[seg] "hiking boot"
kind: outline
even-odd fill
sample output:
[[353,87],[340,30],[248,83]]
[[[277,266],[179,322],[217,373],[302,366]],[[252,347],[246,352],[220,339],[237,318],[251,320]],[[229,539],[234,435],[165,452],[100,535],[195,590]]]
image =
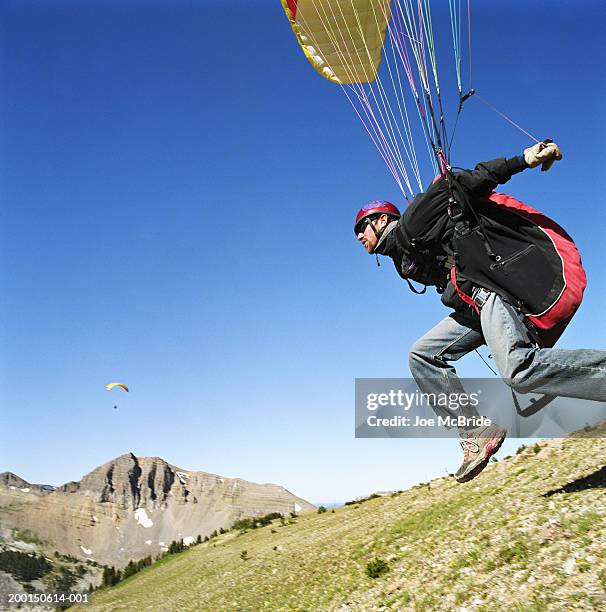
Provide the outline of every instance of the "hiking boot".
[[463,463],[457,471],[454,476],[457,481],[462,483],[473,479],[485,468],[489,461],[491,456],[496,453],[504,441],[506,434],[506,430],[495,424],[484,426],[469,430],[462,434],[460,443],[464,453]]

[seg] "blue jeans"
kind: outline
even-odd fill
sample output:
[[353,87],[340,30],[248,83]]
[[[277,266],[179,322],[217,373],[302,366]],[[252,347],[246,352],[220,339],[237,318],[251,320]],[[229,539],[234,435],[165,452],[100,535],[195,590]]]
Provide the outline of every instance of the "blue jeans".
[[[483,344],[488,345],[497,368],[503,379],[511,388],[520,393],[535,393],[606,402],[606,350],[580,349],[573,350],[550,348],[538,348],[522,320],[522,316],[496,294],[492,293],[480,312],[481,333],[447,317],[416,342],[410,350],[410,370],[421,390],[426,393],[463,393],[464,389],[452,363]],[[469,408],[465,416],[478,416],[473,408]],[[438,414],[446,411],[437,405],[434,409]]]

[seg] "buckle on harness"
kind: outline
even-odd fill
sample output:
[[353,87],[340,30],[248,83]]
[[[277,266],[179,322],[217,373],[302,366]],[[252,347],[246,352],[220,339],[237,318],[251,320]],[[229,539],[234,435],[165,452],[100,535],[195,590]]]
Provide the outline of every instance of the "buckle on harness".
[[449,206],[447,211],[448,215],[451,220],[456,222],[460,220],[463,216],[463,212],[461,208],[457,205],[455,204],[453,207]]
[[483,288],[479,287],[475,287],[472,293],[472,299],[480,311],[487,301],[491,294],[491,292]]
[[447,213],[450,219],[455,222],[459,221],[463,216],[463,210],[461,206],[453,199],[455,198],[449,197],[448,204]]

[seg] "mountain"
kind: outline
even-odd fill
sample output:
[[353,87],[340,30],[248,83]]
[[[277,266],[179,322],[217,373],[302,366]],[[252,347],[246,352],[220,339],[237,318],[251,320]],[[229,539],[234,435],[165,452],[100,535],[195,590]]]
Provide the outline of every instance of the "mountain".
[[6,472],[0,475],[0,536],[18,542],[19,534],[27,534],[27,540],[38,544],[37,550],[51,551],[108,565],[122,566],[131,561],[166,551],[173,540],[183,539],[186,544],[191,544],[199,535],[203,538],[216,530],[229,527],[235,520],[245,517],[258,517],[273,512],[285,514],[315,510],[314,506],[278,485],[253,483],[239,479],[227,478],[199,471],[191,471],[176,467],[157,457],[137,457],[129,452],[95,469],[77,482],[70,482],[56,489],[43,485],[32,485],[16,475]]
[[20,489],[23,493],[32,493],[38,495],[44,495],[56,489],[49,485],[31,484],[11,472],[0,473],[0,487],[2,486],[7,487],[12,490]]
[[446,476],[410,489],[322,513],[307,513],[292,521],[238,533],[232,531],[166,559],[115,587],[95,592],[85,612],[124,610],[309,610],[337,611],[404,610],[520,610],[606,610],[606,425],[573,439],[542,441],[489,466],[477,479],[463,485]]

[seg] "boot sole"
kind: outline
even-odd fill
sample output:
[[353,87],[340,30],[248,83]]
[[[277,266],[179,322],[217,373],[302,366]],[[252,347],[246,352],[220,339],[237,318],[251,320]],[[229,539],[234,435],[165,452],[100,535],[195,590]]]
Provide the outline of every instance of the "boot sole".
[[500,438],[496,440],[496,444],[492,447],[487,444],[486,450],[486,454],[482,461],[468,473],[461,477],[456,479],[459,483],[467,482],[473,479],[481,473],[487,465],[491,457],[499,450],[505,439],[507,432],[503,432],[503,434]]

